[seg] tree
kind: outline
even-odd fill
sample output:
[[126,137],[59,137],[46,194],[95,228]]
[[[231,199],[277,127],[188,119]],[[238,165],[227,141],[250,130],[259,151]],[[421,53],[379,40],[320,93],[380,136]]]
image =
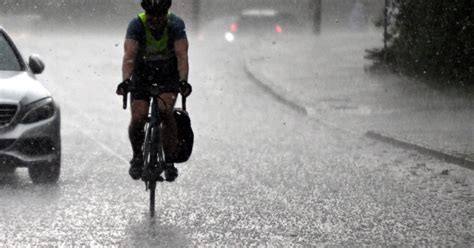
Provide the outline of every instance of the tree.
[[470,0],[432,0],[428,1],[420,0],[393,0],[394,21],[390,25],[388,46],[380,51],[379,58],[385,56],[389,65],[400,71],[411,74],[444,79],[448,82],[457,82],[474,85],[474,1]]

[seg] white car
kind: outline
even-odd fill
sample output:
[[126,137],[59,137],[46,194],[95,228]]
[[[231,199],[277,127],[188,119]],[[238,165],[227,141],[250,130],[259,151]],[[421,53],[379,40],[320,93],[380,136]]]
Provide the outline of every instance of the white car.
[[30,177],[34,183],[55,183],[59,179],[61,164],[60,112],[58,106],[47,89],[36,79],[35,74],[41,74],[45,67],[38,55],[31,55],[27,64],[22,58],[20,53],[4,29],[0,27],[0,171],[12,173],[17,167],[27,167]]

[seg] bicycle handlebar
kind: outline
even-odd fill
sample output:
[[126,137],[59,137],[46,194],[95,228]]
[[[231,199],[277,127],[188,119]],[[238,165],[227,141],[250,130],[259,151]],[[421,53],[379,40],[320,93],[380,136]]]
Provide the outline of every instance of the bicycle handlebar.
[[[128,92],[127,92],[123,94],[123,109],[126,110],[127,108],[128,96]],[[184,97],[182,96],[182,108],[185,112],[186,110],[186,97]]]

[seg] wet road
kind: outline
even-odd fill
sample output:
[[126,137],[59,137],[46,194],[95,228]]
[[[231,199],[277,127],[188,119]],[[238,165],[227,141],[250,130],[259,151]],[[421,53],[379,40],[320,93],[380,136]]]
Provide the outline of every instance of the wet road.
[[126,130],[129,114],[121,109],[121,98],[114,95],[116,83],[121,79],[122,34],[43,34],[36,36],[37,42],[27,45],[28,35],[17,38],[26,56],[31,50],[40,53],[46,63],[46,71],[40,77],[62,106],[63,164],[62,174],[58,186],[36,186],[31,183],[25,169],[18,169],[14,175],[3,175],[0,184],[0,245],[111,245],[141,247],[152,246],[233,245],[241,246],[260,245],[286,246],[292,244],[307,245],[435,245],[455,245],[466,246],[474,241],[472,227],[474,218],[472,172],[414,153],[391,147],[323,124],[316,119],[303,117],[277,102],[245,76],[240,50],[218,43],[194,40],[191,44],[191,80],[195,91],[188,101],[196,140],[192,160],[179,166],[180,175],[176,183],[164,183],[158,187],[157,217],[153,221],[148,218],[147,197],[143,183],[131,180],[127,174],[130,151]]

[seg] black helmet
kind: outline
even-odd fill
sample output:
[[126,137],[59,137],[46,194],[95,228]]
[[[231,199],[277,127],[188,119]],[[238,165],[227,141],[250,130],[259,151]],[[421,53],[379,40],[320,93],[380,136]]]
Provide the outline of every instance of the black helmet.
[[172,0],[141,0],[141,5],[147,14],[154,15],[162,15],[166,14],[171,6],[172,2]]

